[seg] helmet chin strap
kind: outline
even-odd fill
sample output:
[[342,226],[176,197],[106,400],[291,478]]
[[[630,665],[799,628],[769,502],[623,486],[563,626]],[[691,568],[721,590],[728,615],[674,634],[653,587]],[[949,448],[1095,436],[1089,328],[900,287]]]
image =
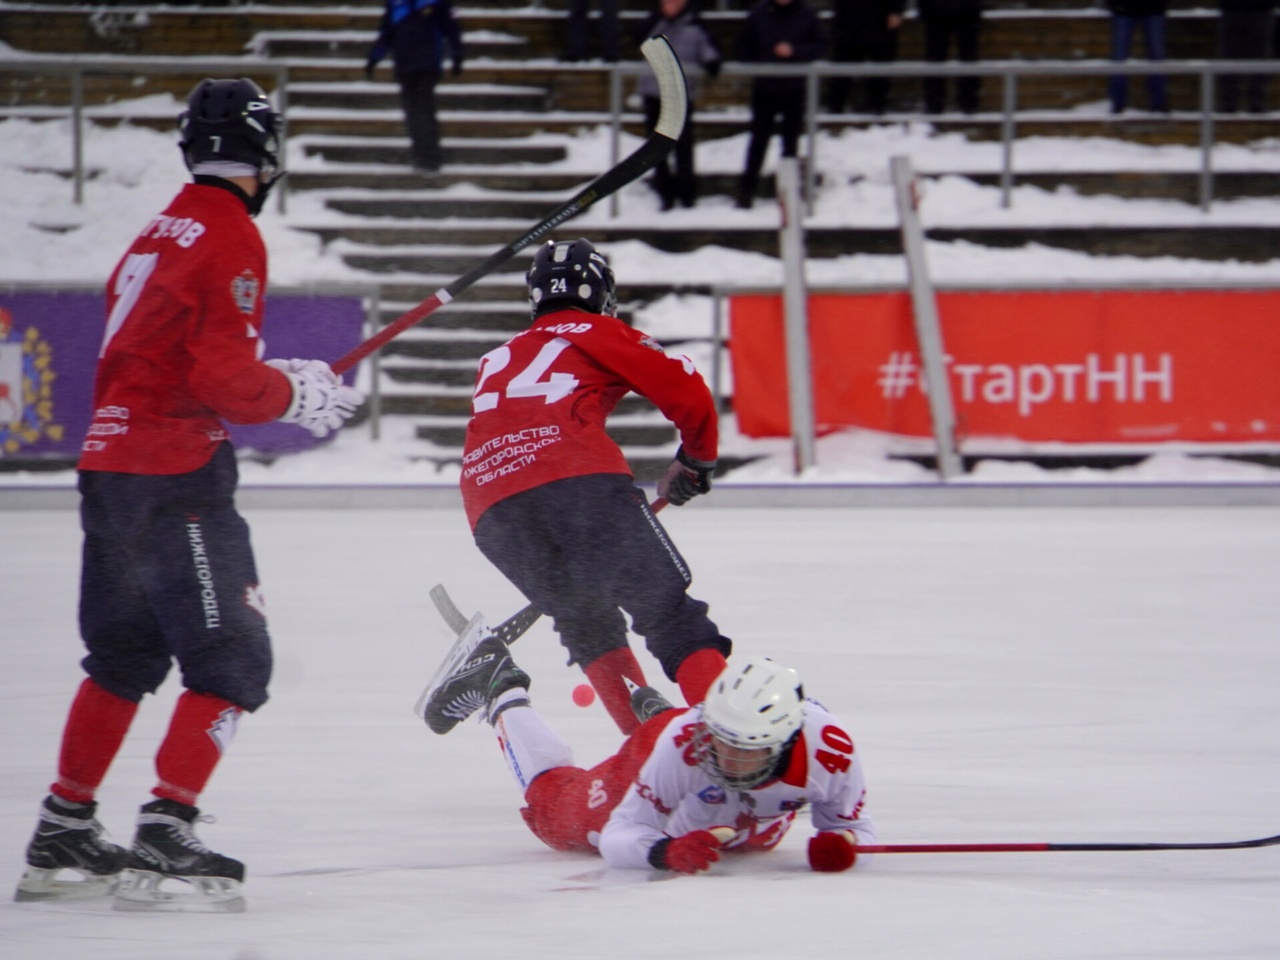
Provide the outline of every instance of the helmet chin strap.
[[256,217],[260,213],[264,206],[267,198],[275,184],[286,175],[286,171],[280,171],[265,182],[260,182],[256,193],[249,198],[248,205],[251,217]]

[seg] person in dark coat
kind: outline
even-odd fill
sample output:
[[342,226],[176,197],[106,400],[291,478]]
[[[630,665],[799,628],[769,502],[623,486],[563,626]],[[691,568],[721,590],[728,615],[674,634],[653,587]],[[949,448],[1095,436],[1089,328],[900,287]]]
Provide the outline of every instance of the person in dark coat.
[[[1275,0],[1220,0],[1221,11],[1218,24],[1217,43],[1218,56],[1222,59],[1241,60],[1269,60],[1274,54],[1273,44],[1276,27]],[[1231,113],[1239,108],[1240,90],[1243,85],[1245,92],[1245,107],[1250,112],[1266,112],[1266,75],[1258,74],[1243,76],[1235,74],[1223,74],[1218,77],[1218,107],[1221,111]]]
[[[906,0],[833,0],[831,28],[831,60],[836,63],[891,63],[897,59],[899,37]],[[884,114],[891,84],[888,77],[868,77],[865,82],[863,99],[855,106],[859,111],[877,114]],[[842,113],[853,95],[854,81],[853,77],[832,77],[828,83],[826,108],[831,113]]]
[[[688,98],[686,123],[671,156],[663,159],[654,168],[653,186],[658,193],[663,211],[672,209],[677,201],[688,209],[696,204],[697,184],[694,157],[694,140],[693,108],[702,74],[713,77],[718,74],[722,58],[715,40],[688,0],[658,0],[657,8],[642,24],[636,35],[637,44],[653,37],[665,36],[682,65],[685,74]],[[637,91],[642,98],[647,131],[652,132],[660,115],[661,101],[657,80],[652,73],[646,73],[638,80]],[[674,159],[674,172],[669,162]]]
[[464,58],[461,30],[455,16],[451,0],[386,0],[378,36],[369,52],[365,69],[366,76],[372,80],[374,68],[389,52],[393,58],[395,77],[400,87],[400,98],[410,142],[413,165],[419,170],[430,173],[439,170],[442,160],[435,88],[442,76],[447,45],[454,77],[461,73]]
[[[1119,62],[1129,59],[1135,32],[1141,31],[1147,60],[1158,61],[1166,60],[1166,18],[1169,0],[1107,0],[1112,16],[1112,61]],[[1151,73],[1147,78],[1148,106],[1151,111],[1164,113],[1169,111],[1165,76]],[[1128,75],[1118,74],[1110,78],[1108,90],[1113,115],[1121,113],[1127,108]]]
[[[590,59],[588,38],[589,0],[568,0],[567,10],[566,50],[562,58],[565,62],[577,62]],[[599,16],[599,44],[598,51],[600,58],[607,62],[617,62],[619,58],[619,0],[598,0]]]
[[[827,41],[816,12],[803,0],[762,0],[745,19],[736,50],[737,59],[749,63],[774,64],[799,64],[817,60],[827,52]],[[796,157],[806,109],[806,83],[804,77],[760,76],[752,80],[750,138],[737,200],[739,208],[750,208],[753,203],[764,158],[771,138],[776,132],[781,136],[783,157]]]
[[[979,45],[983,6],[982,0],[919,0],[919,13],[923,28],[925,61],[938,63],[947,61],[953,46],[958,60],[962,62],[976,62],[979,58]],[[978,110],[981,81],[979,76],[963,76],[956,80],[956,97],[958,109],[966,113],[974,113]],[[923,81],[924,106],[927,113],[936,114],[944,111],[946,103],[947,78],[939,76],[928,76]]]

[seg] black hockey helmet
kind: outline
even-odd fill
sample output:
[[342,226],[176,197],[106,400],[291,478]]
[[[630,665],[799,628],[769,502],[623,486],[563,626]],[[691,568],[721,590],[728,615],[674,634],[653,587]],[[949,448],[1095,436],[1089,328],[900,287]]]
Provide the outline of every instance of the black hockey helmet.
[[570,241],[548,241],[535,253],[532,264],[526,276],[533,319],[557,309],[575,308],[615,317],[617,309],[615,276],[606,259],[587,239],[580,239]]
[[274,180],[279,172],[280,137],[282,125],[281,115],[273,110],[266,94],[253,80],[244,78],[235,80],[204,79],[197,84],[188,97],[187,108],[179,117],[180,143],[186,165],[192,171],[197,164],[218,161],[246,164],[266,175],[265,180]]

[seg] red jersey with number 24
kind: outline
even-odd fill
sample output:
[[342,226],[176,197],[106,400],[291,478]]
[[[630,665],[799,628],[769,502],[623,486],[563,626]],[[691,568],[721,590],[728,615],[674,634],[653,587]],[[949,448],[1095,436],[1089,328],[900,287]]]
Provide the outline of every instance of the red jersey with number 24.
[[166,210],[151,221],[134,242],[107,282],[107,318],[94,385],[94,415],[82,447],[79,469],[157,475],[188,473],[206,464],[227,434],[222,419],[235,423],[260,423],[277,419],[289,406],[293,390],[284,374],[262,363],[263,345],[260,335],[266,279],[266,249],[242,199],[221,187],[188,183]]
[[687,456],[699,461],[715,461],[718,448],[718,423],[714,401],[703,379],[687,356],[668,356],[652,338],[615,318],[571,309],[546,314],[502,346],[486,354],[480,362],[465,443],[461,484],[464,504],[472,529],[490,505],[515,494],[563,478],[601,473],[633,475],[622,452],[605,431],[606,418],[630,391],[650,399],[676,427]]

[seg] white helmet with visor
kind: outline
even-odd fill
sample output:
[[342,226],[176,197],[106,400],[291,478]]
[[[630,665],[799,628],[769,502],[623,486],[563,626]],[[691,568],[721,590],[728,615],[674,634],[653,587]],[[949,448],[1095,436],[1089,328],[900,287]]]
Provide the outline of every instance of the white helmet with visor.
[[699,760],[704,770],[715,782],[730,789],[749,789],[775,777],[783,757],[798,735],[803,721],[803,689],[797,673],[765,657],[757,656],[730,666],[713,682],[702,707],[703,732],[699,745]]

